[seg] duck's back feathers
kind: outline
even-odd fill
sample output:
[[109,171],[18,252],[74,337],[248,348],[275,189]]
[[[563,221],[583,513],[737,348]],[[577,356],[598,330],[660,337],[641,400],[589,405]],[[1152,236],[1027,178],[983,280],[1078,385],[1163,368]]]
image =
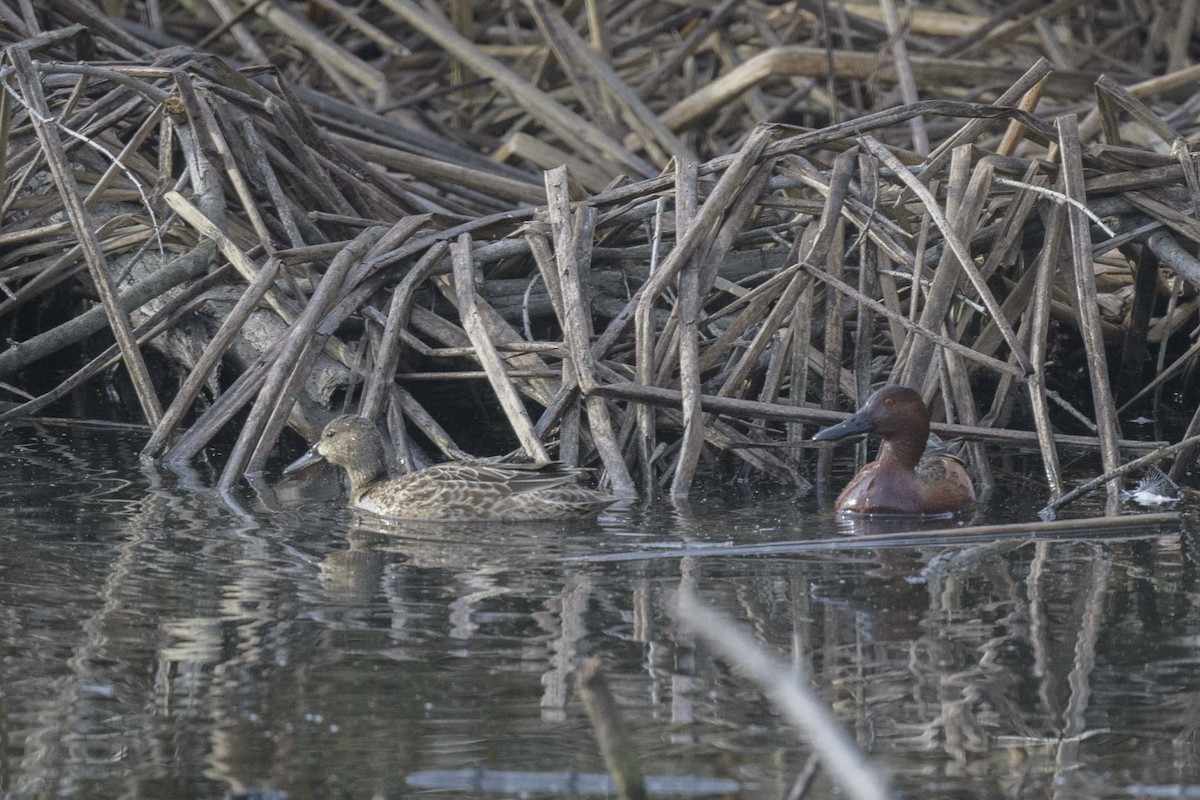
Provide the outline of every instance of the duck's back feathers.
[[352,501],[354,506],[382,515],[424,520],[443,519],[453,520],[476,519],[530,520],[580,516],[601,511],[613,502],[613,497],[575,484],[578,472],[558,462],[502,464],[486,461],[462,461],[441,464],[407,475],[391,477],[366,486]]

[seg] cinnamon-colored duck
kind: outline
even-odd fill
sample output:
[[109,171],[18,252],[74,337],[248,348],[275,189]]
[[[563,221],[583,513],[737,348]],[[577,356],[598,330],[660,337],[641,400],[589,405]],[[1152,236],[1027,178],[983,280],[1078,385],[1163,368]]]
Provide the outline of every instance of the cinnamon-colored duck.
[[862,514],[893,514],[935,516],[951,515],[969,511],[977,504],[973,484],[960,461],[946,453],[925,451],[930,425],[929,411],[917,391],[905,386],[887,385],[874,392],[860,410],[845,421],[819,432],[812,439],[816,441],[835,440],[863,433],[874,432],[884,440],[879,459],[864,466],[837,498],[836,507],[838,511]]

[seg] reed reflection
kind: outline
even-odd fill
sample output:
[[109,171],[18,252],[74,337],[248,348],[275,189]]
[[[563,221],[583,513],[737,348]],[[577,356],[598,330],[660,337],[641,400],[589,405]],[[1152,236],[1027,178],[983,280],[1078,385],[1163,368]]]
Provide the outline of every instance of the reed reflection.
[[[5,685],[0,781],[7,792],[116,797],[131,786],[144,795],[211,797],[251,790],[287,791],[290,797],[327,797],[333,784],[356,796],[393,795],[410,774],[445,781],[480,767],[488,776],[598,774],[604,770],[575,685],[580,660],[596,655],[635,735],[647,775],[705,778],[785,795],[805,776],[810,752],[785,729],[766,699],[675,623],[672,598],[684,587],[742,621],[760,642],[802,669],[862,747],[892,772],[901,792],[953,790],[974,795],[1096,795],[1098,784],[1164,786],[1200,772],[1195,722],[1200,690],[1195,670],[1197,564],[1176,532],[1085,542],[955,541],[891,546],[793,499],[727,503],[699,495],[690,505],[626,507],[589,523],[391,525],[349,512],[339,495],[241,493],[234,508],[210,491],[205,476],[142,472],[134,443],[54,430],[8,432],[0,523],[0,653]],[[806,779],[811,794],[831,791],[819,771]],[[730,548],[757,544],[774,550],[742,555]]]

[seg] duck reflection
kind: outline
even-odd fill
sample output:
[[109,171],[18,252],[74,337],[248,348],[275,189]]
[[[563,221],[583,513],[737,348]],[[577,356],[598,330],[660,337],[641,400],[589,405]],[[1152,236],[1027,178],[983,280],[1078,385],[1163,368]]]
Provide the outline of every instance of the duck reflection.
[[345,529],[345,547],[326,554],[321,562],[321,583],[329,601],[343,605],[368,604],[386,597],[389,588],[382,583],[386,575],[399,574],[406,570],[436,570],[454,575],[455,596],[450,602],[453,636],[466,639],[477,626],[470,620],[475,607],[491,598],[524,590],[504,585],[505,575],[545,566],[552,559],[584,549],[588,530],[598,535],[602,529],[594,522],[576,520],[566,524],[553,521],[495,524],[479,522],[456,523],[384,520],[362,513]]
[[[539,629],[549,658],[542,676],[541,714],[548,721],[563,721],[569,697],[569,680],[582,653],[580,642],[588,633],[586,615],[591,601],[592,579],[583,569],[569,570],[549,566],[552,559],[584,550],[588,540],[603,533],[599,525],[577,520],[565,525],[549,521],[512,524],[414,522],[381,520],[363,515],[345,531],[346,548],[327,554],[321,564],[321,583],[328,601],[348,609],[358,608],[366,619],[382,601],[390,608],[392,629],[405,626],[412,615],[411,598],[405,598],[401,584],[410,573],[448,573],[449,578],[441,580],[451,640],[471,641],[486,623],[494,626],[497,616],[495,599],[510,596],[526,601],[531,599],[530,575],[540,572],[539,583],[556,571],[558,591],[545,596],[528,620]],[[430,574],[424,574],[413,581],[417,586],[429,584]]]

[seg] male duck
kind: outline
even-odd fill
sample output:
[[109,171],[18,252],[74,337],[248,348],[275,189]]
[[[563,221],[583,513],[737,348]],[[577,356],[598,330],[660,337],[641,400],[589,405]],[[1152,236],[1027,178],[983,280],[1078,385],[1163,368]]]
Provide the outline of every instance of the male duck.
[[382,516],[414,520],[507,520],[524,521],[557,519],[597,514],[615,501],[614,497],[574,484],[575,472],[557,461],[542,464],[465,461],[439,464],[407,475],[387,476],[387,459],[380,434],[374,423],[364,417],[345,415],[330,421],[311,450],[284,469],[284,475],[325,459],[345,469],[350,479],[350,505]]
[[971,480],[958,460],[944,452],[926,452],[926,443],[929,435],[930,415],[918,392],[906,386],[888,385],[877,390],[857,413],[840,423],[817,433],[812,439],[817,441],[834,440],[865,432],[877,432],[883,439],[882,451],[878,460],[866,465],[840,494],[836,502],[837,511],[867,514],[949,515],[967,511],[975,506],[976,498]]

